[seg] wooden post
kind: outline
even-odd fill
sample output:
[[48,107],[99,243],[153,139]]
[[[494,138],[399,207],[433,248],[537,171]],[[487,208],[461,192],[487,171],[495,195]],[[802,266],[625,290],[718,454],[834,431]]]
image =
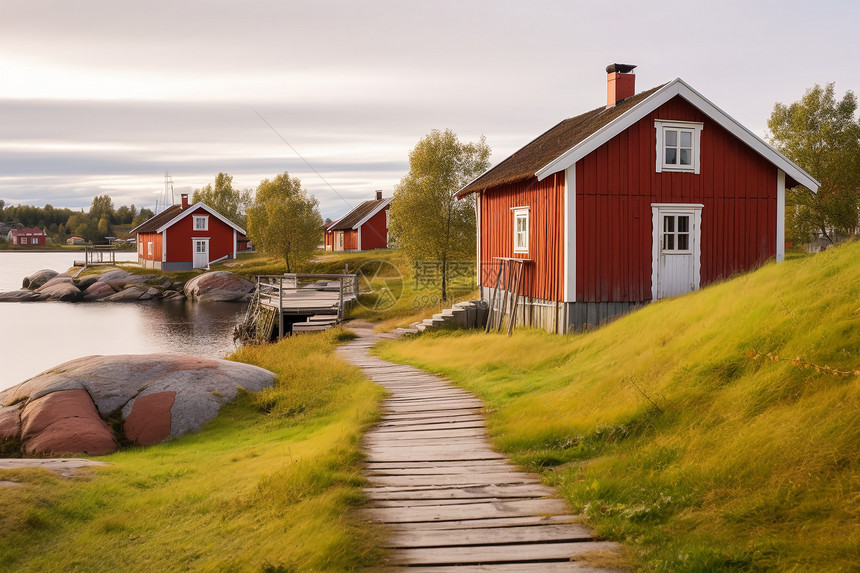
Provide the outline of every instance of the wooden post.
[[516,319],[516,314],[519,298],[519,292],[524,266],[524,261],[515,261],[518,265],[518,270],[513,294],[514,298],[513,305],[509,320],[507,335],[511,336]]
[[485,328],[485,332],[489,333],[492,327],[495,317],[493,312],[497,294],[502,274],[504,262],[500,261],[499,271],[497,275],[496,283],[494,288],[491,292]]
[[344,316],[344,290],[345,282],[347,279],[347,275],[343,274],[339,283],[339,296],[338,317],[338,321],[342,323]]
[[278,280],[279,300],[278,310],[279,320],[279,339],[282,339],[284,335],[284,329],[283,306],[283,278],[279,276]]

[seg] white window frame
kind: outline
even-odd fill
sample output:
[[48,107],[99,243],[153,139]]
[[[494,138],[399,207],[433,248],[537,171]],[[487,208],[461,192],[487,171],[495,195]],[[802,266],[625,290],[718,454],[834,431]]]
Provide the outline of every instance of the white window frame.
[[[209,215],[193,215],[193,231],[208,231],[208,225]],[[197,224],[202,221],[202,227]]]
[[[511,208],[513,215],[513,253],[529,253],[530,215],[530,207],[524,206]],[[525,220],[525,228],[523,232],[524,245],[520,246],[518,239],[522,233],[518,229],[518,220]]]
[[147,244],[147,252],[148,256],[154,256],[154,242],[150,241]]
[[[655,120],[656,142],[656,172],[684,172],[700,174],[701,145],[701,135],[703,128],[703,123],[697,122]],[[665,163],[665,134],[667,130],[679,131],[679,138],[678,145],[680,150],[680,132],[687,132],[691,134],[691,165],[669,164]]]

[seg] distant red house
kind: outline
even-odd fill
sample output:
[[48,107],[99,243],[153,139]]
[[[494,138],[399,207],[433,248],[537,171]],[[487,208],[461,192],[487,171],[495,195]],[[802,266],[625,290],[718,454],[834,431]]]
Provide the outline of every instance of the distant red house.
[[43,230],[36,227],[30,228],[14,229],[10,231],[11,240],[13,245],[34,246],[45,245],[47,236]]
[[198,268],[206,268],[212,263],[236,257],[240,237],[244,236],[245,231],[210,207],[201,202],[189,206],[187,194],[181,194],[181,205],[173,205],[130,231],[137,239],[139,263],[144,267],[171,271]]
[[325,231],[325,251],[362,251],[388,247],[388,237],[389,209],[392,198],[382,199],[382,191],[377,191],[375,200],[365,201],[354,208],[343,217],[329,225]]
[[488,300],[503,258],[523,259],[519,321],[556,332],[567,332],[599,323],[648,301],[684,294],[735,273],[750,270],[770,258],[784,260],[785,188],[801,184],[816,192],[817,181],[680,79],[636,95],[631,66],[615,64],[607,68],[607,105],[561,122],[459,191],[458,196],[476,195],[479,282],[484,300]]

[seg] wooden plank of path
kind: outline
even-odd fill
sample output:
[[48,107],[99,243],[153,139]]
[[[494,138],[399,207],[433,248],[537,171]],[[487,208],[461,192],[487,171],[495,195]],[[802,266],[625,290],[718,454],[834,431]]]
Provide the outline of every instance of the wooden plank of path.
[[429,572],[504,572],[609,571],[589,565],[589,557],[619,551],[617,544],[595,540],[589,529],[576,522],[567,505],[535,475],[520,471],[502,455],[492,449],[487,438],[481,401],[471,394],[417,368],[390,363],[369,355],[367,351],[378,339],[392,336],[375,334],[369,326],[354,323],[349,326],[359,337],[340,349],[343,357],[362,369],[366,376],[388,390],[382,421],[363,438],[370,503],[358,513],[363,520],[384,525],[389,533],[387,562],[389,571]]

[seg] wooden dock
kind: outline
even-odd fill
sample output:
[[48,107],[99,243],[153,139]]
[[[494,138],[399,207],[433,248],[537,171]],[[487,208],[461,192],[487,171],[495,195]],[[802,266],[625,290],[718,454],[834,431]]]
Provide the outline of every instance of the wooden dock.
[[269,342],[276,333],[279,339],[288,334],[320,331],[342,321],[346,308],[358,299],[358,279],[356,274],[305,274],[287,273],[282,275],[261,275],[257,277],[257,284],[245,317],[234,331],[234,338],[243,341]]
[[365,436],[366,470],[370,486],[366,491],[372,501],[362,512],[364,519],[387,526],[390,571],[428,572],[515,571],[519,572],[608,571],[588,565],[588,557],[620,550],[616,543],[596,541],[585,526],[577,524],[566,503],[549,487],[542,485],[538,476],[518,470],[503,455],[494,451],[487,440],[481,400],[427,372],[368,356],[367,349],[383,336],[353,324],[349,325],[360,337],[340,349],[341,354],[391,393],[385,401],[383,420]]

